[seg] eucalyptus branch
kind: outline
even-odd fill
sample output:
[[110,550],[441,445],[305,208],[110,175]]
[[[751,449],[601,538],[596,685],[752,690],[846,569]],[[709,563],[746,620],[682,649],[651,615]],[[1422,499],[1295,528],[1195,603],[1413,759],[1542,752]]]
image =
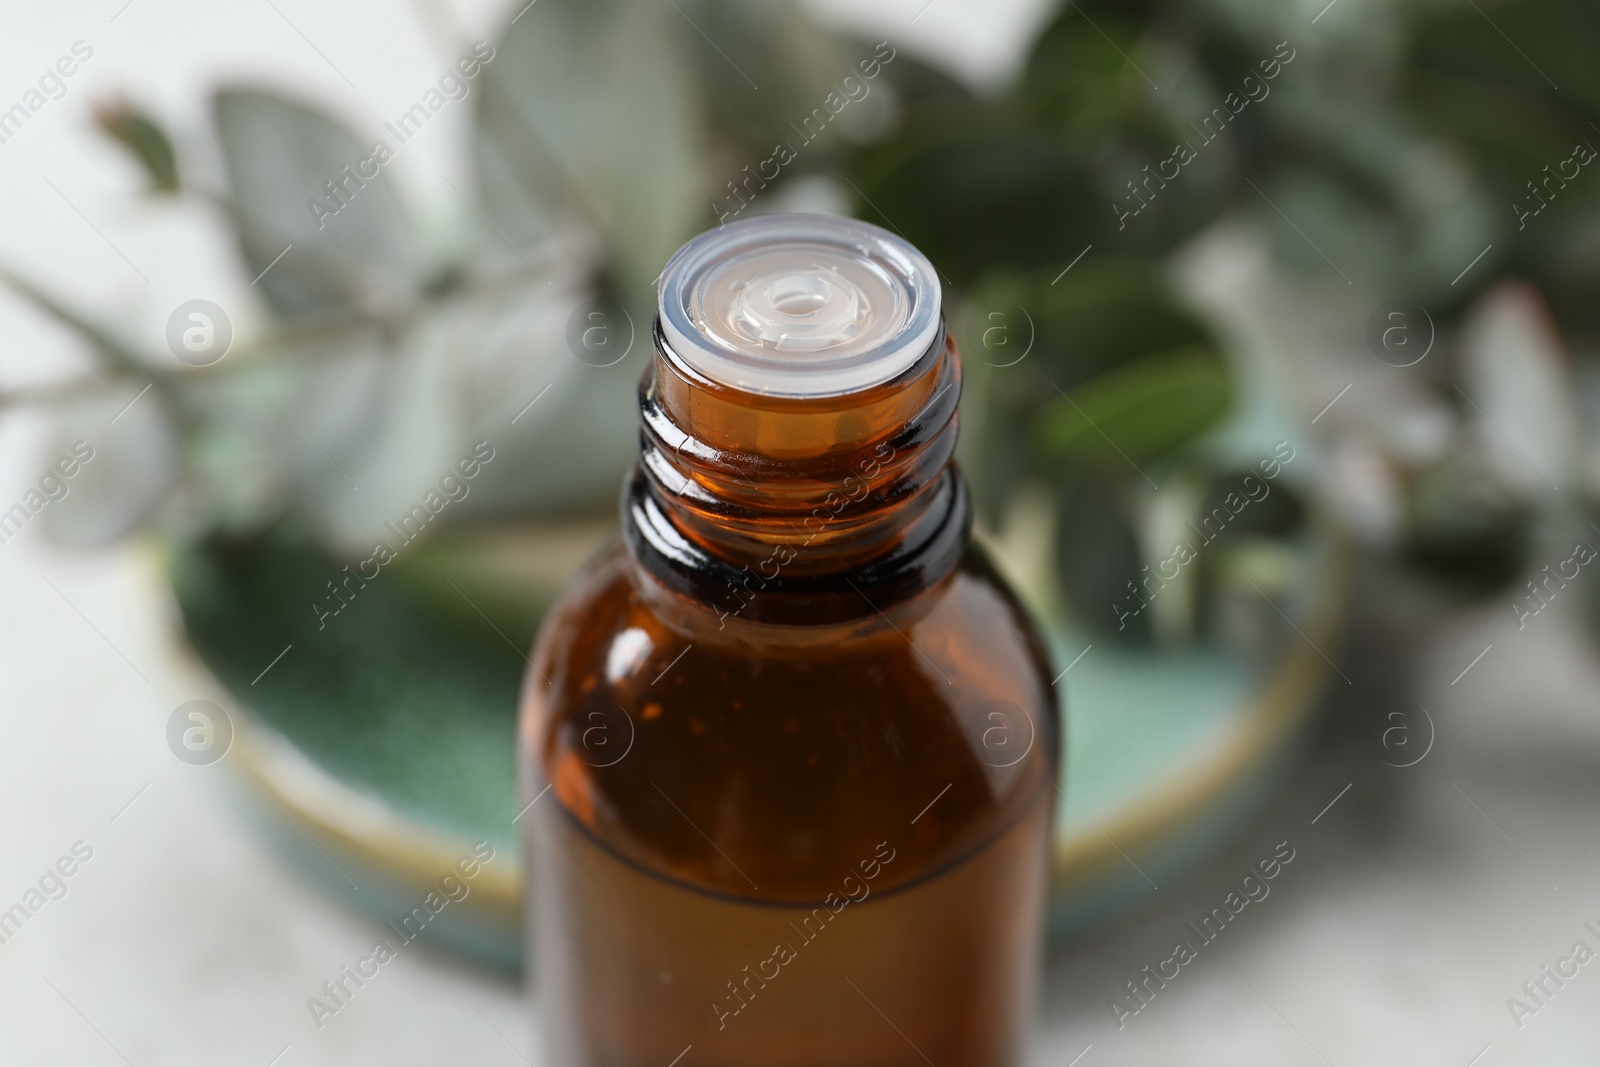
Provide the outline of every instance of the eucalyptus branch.
[[[534,152],[543,154],[546,163],[557,171],[566,200],[579,208],[592,228],[601,233],[609,233],[606,226],[607,216],[585,182],[581,181],[544,134],[538,128],[534,120],[525,113],[515,91],[506,77],[502,67],[485,66],[481,69],[486,82],[503,95],[503,104],[517,120],[517,126]],[[508,39],[509,34],[502,34],[502,44]]]
[[135,352],[101,328],[70,309],[40,288],[6,268],[0,266],[0,282],[8,286],[53,318],[85,339],[108,370],[116,377],[149,380],[158,398],[182,428],[189,429],[198,422],[198,414],[192,410],[169,374],[144,362]]
[[143,372],[145,368],[135,353],[97,326],[67,308],[53,297],[8,269],[0,266],[0,280],[41,309],[88,340],[105,363],[113,369],[128,373]]
[[47,406],[75,401],[107,390],[120,383],[122,379],[112,376],[92,376],[58,383],[10,390],[0,390],[0,408],[27,406]]

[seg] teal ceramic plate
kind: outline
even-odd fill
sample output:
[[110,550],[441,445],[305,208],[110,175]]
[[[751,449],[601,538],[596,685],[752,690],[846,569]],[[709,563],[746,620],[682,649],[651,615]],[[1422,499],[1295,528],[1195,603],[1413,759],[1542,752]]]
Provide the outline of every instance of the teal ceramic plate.
[[[538,617],[564,578],[606,533],[603,525],[495,531],[437,541],[354,592],[333,616],[325,584],[344,575],[311,548],[241,551],[227,568],[195,552],[173,556],[169,569],[176,607],[174,654],[191,672],[194,688],[228,711],[237,729],[229,756],[246,810],[308,875],[379,919],[399,924],[423,906],[429,937],[487,961],[513,967],[520,961],[521,874],[516,842],[512,737],[517,689]],[[1205,857],[1264,800],[1292,759],[1328,669],[1317,649],[1333,646],[1340,622],[1346,553],[1332,539],[1312,545],[1297,572],[1316,577],[1298,596],[1297,625],[1263,667],[1207,650],[1164,653],[1093,646],[1068,633],[1054,641],[1067,705],[1066,792],[1059,803],[1052,919],[1057,935],[1079,930],[1131,906]],[[495,854],[473,877],[468,895],[437,910],[424,906],[442,878],[475,851]]]

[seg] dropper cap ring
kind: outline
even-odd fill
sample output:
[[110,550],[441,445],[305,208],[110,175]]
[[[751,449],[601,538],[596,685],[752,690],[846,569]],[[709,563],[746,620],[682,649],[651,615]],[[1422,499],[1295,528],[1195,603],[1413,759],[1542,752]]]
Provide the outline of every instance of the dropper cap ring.
[[938,335],[942,297],[938,276],[928,259],[905,240],[871,224],[838,216],[782,213],[741,220],[700,235],[684,245],[663,270],[659,288],[659,317],[671,356],[697,374],[719,384],[757,394],[799,398],[835,396],[864,390],[896,378],[920,358]]

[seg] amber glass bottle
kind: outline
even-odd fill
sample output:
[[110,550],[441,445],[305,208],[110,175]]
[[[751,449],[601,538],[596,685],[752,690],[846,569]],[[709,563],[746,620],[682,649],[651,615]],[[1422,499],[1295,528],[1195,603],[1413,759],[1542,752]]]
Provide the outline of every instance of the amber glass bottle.
[[938,279],[928,261],[898,237],[854,220],[793,214],[734,223],[689,243],[663,272],[652,363],[641,385],[642,456],[623,494],[623,540],[579,577],[544,624],[525,687],[520,756],[531,874],[530,950],[550,1064],[560,1067],[1002,1067],[1019,1062],[1042,942],[1059,726],[1045,655],[1028,618],[969,540],[969,500],[952,460],[961,365],[942,324]]

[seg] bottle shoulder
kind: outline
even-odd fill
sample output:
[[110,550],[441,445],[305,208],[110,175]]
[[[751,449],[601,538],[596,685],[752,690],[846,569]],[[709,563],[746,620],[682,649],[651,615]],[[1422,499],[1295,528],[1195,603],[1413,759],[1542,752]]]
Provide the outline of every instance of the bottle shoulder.
[[970,552],[948,576],[919,595],[881,612],[867,604],[854,621],[815,626],[755,624],[718,617],[654,586],[620,544],[596,560],[559,601],[541,632],[523,701],[523,756],[540,788],[550,783],[561,808],[603,844],[648,870],[713,890],[781,899],[811,899],[885,842],[908,861],[893,864],[896,880],[910,879],[952,861],[1001,832],[1053,786],[1060,730],[1048,665],[1031,621],[979,553]]

